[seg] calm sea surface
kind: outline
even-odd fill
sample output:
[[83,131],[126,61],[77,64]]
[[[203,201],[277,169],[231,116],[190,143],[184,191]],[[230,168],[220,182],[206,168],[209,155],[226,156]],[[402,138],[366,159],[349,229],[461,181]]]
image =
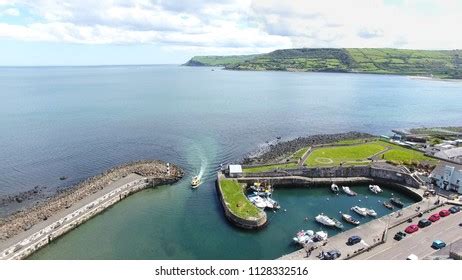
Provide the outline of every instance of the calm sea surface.
[[[115,165],[138,159],[160,159],[178,164],[187,171],[186,179],[175,185],[144,191],[132,196],[35,254],[32,258],[49,259],[171,259],[275,258],[294,249],[289,241],[298,229],[320,229],[311,219],[321,211],[334,216],[355,204],[372,207],[382,215],[388,211],[377,202],[391,195],[389,190],[380,197],[370,195],[365,188],[358,187],[359,197],[332,196],[327,189],[278,189],[273,196],[288,210],[269,214],[270,224],[264,230],[257,232],[242,231],[230,226],[223,216],[214,187],[214,173],[220,163],[236,160],[268,140],[320,133],[330,133],[354,130],[379,134],[388,133],[393,128],[446,125],[462,125],[462,83],[419,80],[396,76],[345,74],[266,72],[238,72],[174,66],[132,66],[128,67],[84,67],[0,68],[0,196],[29,190],[37,185],[46,186],[49,193],[77,182]],[[189,188],[190,175],[197,173],[205,167],[205,183],[195,192]],[[69,180],[59,181],[60,176],[67,176]],[[5,214],[8,209],[0,209],[0,214]]]

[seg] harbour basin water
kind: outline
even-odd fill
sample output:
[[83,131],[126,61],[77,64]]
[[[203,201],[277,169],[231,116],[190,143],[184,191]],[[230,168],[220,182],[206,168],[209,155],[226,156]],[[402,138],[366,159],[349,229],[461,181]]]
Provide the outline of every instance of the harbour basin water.
[[[57,259],[105,259],[258,258],[274,258],[292,250],[289,241],[295,232],[304,227],[304,217],[319,212],[338,211],[342,209],[304,209],[310,205],[326,205],[328,190],[289,189],[276,191],[275,196],[288,209],[270,216],[271,225],[259,232],[241,231],[230,225],[223,217],[214,186],[215,172],[220,164],[235,161],[265,142],[282,135],[282,140],[302,135],[343,132],[353,130],[378,134],[388,133],[393,128],[423,126],[459,125],[462,118],[462,83],[419,80],[398,76],[314,73],[212,71],[208,68],[192,68],[176,66],[122,66],[118,67],[62,67],[0,68],[0,129],[0,195],[7,195],[32,189],[35,185],[46,186],[45,192],[50,194],[118,164],[141,159],[157,159],[176,163],[186,170],[186,178],[177,184],[141,192],[127,199],[35,254],[32,258]],[[190,178],[204,169],[203,183],[196,192],[189,189]],[[0,216],[12,209],[0,207]],[[21,207],[24,203],[9,207]],[[65,175],[67,180],[58,180]],[[327,193],[315,195],[317,191]]]

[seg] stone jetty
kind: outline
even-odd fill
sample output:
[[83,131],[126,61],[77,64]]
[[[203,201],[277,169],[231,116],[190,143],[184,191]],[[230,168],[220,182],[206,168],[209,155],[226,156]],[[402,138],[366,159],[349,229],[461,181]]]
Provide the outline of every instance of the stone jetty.
[[[159,161],[137,161],[112,168],[99,175],[89,178],[61,193],[35,206],[0,219],[0,251],[13,245],[13,251],[19,251],[24,245],[14,246],[14,244],[27,244],[38,238],[33,237],[48,235],[48,241],[58,235],[49,235],[59,227],[63,226],[64,222],[74,220],[59,235],[82,223],[130,194],[148,187],[174,183],[183,177],[183,171],[175,165]],[[27,254],[23,254],[18,259],[31,253],[35,250],[29,250]],[[34,248],[39,248],[38,244],[34,244]],[[7,249],[3,254],[10,253]]]

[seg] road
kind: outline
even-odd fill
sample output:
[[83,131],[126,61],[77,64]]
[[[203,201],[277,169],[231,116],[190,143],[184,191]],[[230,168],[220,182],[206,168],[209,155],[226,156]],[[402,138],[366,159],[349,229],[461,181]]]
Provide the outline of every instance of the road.
[[[448,245],[458,240],[462,237],[462,229],[459,225],[462,221],[462,212],[460,212],[443,218],[429,226],[419,230],[412,234],[408,234],[405,238],[400,241],[393,240],[394,235],[399,231],[403,231],[410,223],[405,223],[390,230],[388,236],[387,242],[379,246],[368,252],[358,255],[354,259],[390,260],[404,260],[412,253],[421,259],[434,253],[435,249],[431,248],[432,242],[436,239],[441,239]],[[428,218],[433,213],[439,212],[436,210],[427,214],[423,217]],[[446,209],[451,207],[447,205],[437,210]],[[412,224],[416,224],[419,219],[415,218]]]

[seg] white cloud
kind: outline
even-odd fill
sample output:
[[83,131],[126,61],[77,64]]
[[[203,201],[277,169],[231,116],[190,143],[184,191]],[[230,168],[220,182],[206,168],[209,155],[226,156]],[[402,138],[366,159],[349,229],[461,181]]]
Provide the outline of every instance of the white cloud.
[[1,14],[14,17],[20,16],[20,11],[18,9],[14,8],[8,8],[3,11],[1,12],[0,13]]
[[203,52],[226,53],[258,52],[281,48],[300,47],[395,47],[418,48],[462,48],[462,36],[458,36],[459,32],[459,20],[462,16],[462,2],[457,0],[447,0],[443,2],[436,0],[404,0],[399,4],[388,5],[381,0],[325,0],[321,1],[299,0],[284,1],[276,0],[202,0],[189,1],[167,0],[102,0],[98,1],[90,0],[61,1],[55,0],[0,0],[0,11],[19,15],[20,7],[36,18],[36,22],[21,26],[0,22],[0,38],[12,38],[17,40],[65,42],[84,44],[155,44],[181,49],[188,48]]

